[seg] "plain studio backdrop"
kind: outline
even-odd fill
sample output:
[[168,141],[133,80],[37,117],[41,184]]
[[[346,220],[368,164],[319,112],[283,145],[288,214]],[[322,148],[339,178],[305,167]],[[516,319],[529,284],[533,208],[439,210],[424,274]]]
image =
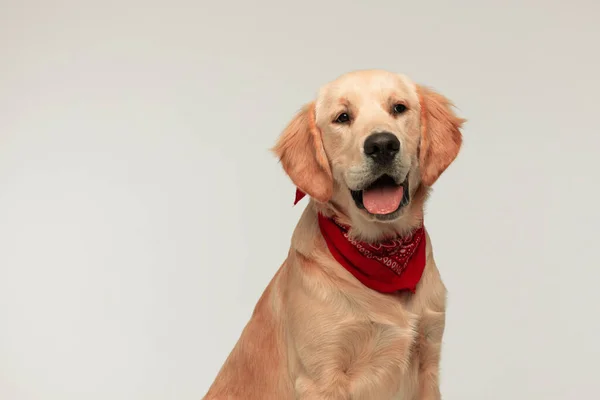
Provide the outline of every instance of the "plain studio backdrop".
[[571,400],[599,398],[600,264],[595,246],[599,237],[598,195],[600,78],[599,1],[363,1],[167,1],[0,1],[0,7],[0,398],[4,400],[148,400],[201,399],[237,339],[261,293],[286,256],[293,229],[307,200],[292,208],[294,188],[269,150],[293,114],[314,96],[321,85],[354,69],[379,68],[402,72],[450,97],[467,120],[463,152],[437,183],[425,217],[438,264],[450,294],[442,359],[442,390],[445,399]]

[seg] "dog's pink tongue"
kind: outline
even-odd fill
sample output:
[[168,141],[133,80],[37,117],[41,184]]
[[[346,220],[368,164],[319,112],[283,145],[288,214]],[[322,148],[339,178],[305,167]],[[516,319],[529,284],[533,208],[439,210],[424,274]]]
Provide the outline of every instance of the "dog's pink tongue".
[[397,187],[387,187],[375,188],[363,191],[363,204],[367,210],[372,214],[388,214],[393,212],[398,208],[403,197],[403,189],[402,185]]

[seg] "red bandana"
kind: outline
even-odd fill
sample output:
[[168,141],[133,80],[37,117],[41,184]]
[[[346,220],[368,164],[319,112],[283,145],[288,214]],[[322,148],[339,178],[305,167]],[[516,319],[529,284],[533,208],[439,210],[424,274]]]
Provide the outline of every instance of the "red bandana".
[[426,262],[426,238],[423,226],[419,227],[408,236],[374,244],[357,241],[348,237],[348,228],[338,223],[332,219],[319,214],[318,219],[320,230],[333,257],[358,280],[366,286],[374,290],[385,293],[391,293],[403,290],[409,290],[414,293],[423,273]]
[[299,189],[296,189],[296,192],[294,204],[295,205],[301,200],[305,197],[306,194]]

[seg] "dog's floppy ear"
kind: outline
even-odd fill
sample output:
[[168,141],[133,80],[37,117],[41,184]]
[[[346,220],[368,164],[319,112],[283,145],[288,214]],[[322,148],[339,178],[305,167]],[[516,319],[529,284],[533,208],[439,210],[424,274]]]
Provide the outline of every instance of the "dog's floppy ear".
[[291,121],[281,135],[273,150],[280,160],[285,171],[299,190],[306,193],[319,202],[327,202],[331,198],[333,190],[333,181],[331,169],[324,149],[320,131],[316,125],[314,103],[309,103]]
[[456,116],[452,110],[452,103],[445,97],[425,87],[418,86],[418,90],[421,109],[421,136],[419,160],[422,182],[427,186],[431,186],[451,163],[456,157],[462,145],[462,136],[460,129],[465,120]]

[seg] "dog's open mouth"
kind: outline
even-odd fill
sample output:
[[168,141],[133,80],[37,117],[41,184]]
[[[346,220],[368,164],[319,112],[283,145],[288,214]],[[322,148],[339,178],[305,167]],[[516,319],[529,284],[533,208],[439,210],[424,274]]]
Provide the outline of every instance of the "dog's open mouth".
[[383,175],[364,189],[355,191],[351,189],[351,193],[356,205],[360,209],[364,209],[370,214],[382,216],[392,214],[396,212],[409,202],[408,179],[398,185],[390,175]]

